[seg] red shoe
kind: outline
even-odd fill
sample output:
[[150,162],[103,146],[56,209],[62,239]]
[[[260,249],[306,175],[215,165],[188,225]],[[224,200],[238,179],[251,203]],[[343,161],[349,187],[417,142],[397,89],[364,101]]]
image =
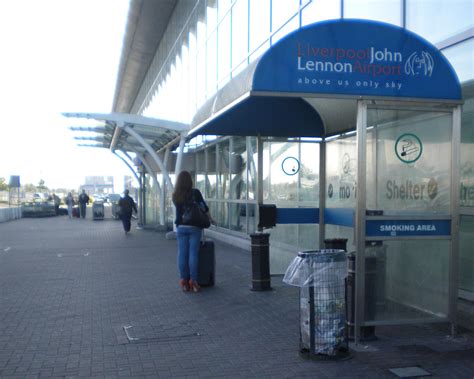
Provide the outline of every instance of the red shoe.
[[190,290],[192,290],[194,292],[198,292],[202,289],[201,288],[197,282],[192,280],[189,280],[189,286]]
[[190,286],[188,284],[187,280],[183,279],[180,279],[179,284],[179,285],[183,292],[188,292],[190,290]]

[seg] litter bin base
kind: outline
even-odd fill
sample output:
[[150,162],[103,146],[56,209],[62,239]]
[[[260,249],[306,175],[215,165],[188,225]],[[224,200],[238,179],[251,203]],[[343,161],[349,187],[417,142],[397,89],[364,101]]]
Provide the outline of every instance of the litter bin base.
[[312,353],[309,349],[303,348],[300,349],[299,354],[301,357],[309,360],[322,361],[341,361],[350,359],[354,356],[347,347],[341,347],[336,353],[335,355],[319,354]]

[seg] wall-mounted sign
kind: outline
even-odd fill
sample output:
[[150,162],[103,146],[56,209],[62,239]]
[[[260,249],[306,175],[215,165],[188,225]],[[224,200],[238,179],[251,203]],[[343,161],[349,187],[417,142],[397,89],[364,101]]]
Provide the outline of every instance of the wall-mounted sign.
[[423,150],[423,146],[421,140],[415,135],[411,133],[405,133],[399,137],[396,141],[395,146],[395,152],[398,159],[404,163],[413,163],[417,161],[421,157]]
[[296,158],[292,157],[286,157],[282,162],[282,169],[285,174],[290,176],[294,175],[298,173],[300,168],[300,163]]
[[435,46],[419,36],[403,28],[380,22],[365,20],[330,20],[309,25],[290,34],[281,40],[265,53],[260,60],[255,71],[253,86],[253,91],[272,91],[306,93],[328,93],[332,94],[440,99],[462,99],[459,81],[451,65]]
[[366,236],[371,237],[395,237],[399,236],[404,237],[435,236],[449,236],[451,232],[451,224],[450,220],[367,220],[366,225]]

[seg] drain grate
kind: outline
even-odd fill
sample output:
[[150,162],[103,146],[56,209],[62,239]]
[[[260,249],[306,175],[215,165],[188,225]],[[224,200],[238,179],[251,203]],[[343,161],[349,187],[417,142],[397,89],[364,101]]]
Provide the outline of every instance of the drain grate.
[[194,322],[185,321],[187,322],[180,322],[172,324],[167,324],[135,323],[137,324],[123,326],[123,329],[129,342],[131,343],[157,341],[155,342],[166,341],[170,341],[202,336],[202,333]]
[[389,369],[389,371],[397,376],[397,377],[402,378],[420,377],[431,376],[431,374],[425,370],[420,367],[416,366],[415,366],[410,367],[393,368]]

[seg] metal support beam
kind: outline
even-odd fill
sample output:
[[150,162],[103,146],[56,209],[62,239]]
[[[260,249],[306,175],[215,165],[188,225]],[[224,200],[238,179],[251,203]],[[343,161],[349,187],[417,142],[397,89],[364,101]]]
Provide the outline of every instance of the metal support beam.
[[461,106],[457,106],[453,111],[452,120],[451,169],[451,239],[449,261],[449,306],[448,315],[451,325],[451,334],[454,336],[457,332],[457,315],[458,299],[459,277],[459,253],[460,243],[459,239],[460,219],[460,201],[459,197],[460,191],[460,157],[461,135]]
[[355,263],[356,267],[355,294],[355,306],[354,335],[355,343],[358,344],[360,340],[360,329],[364,322],[365,286],[365,247],[366,225],[366,161],[367,151],[366,142],[367,106],[362,100],[357,100],[357,188],[355,229],[356,249],[356,259]]
[[127,161],[127,160],[118,154],[117,153],[116,151],[112,151],[112,153],[122,160],[130,170],[133,174],[138,183],[140,183],[140,182],[139,178],[137,174],[133,168]]
[[[257,136],[257,205],[258,207],[263,204],[263,146],[264,144],[261,136]],[[259,232],[263,230],[263,228],[259,228]]]
[[175,167],[175,174],[177,175],[180,173],[182,165],[182,162],[184,147],[186,140],[186,133],[181,133],[180,141],[179,143],[178,154]]
[[166,182],[172,190],[173,186],[167,170],[163,163],[159,157],[150,145],[135,131],[134,131],[132,127],[125,125],[121,125],[120,122],[117,126],[124,129],[124,131],[135,139],[143,146],[153,159],[158,166],[162,172]]
[[324,250],[325,228],[325,222],[324,213],[326,206],[326,142],[323,140],[319,145],[320,152],[319,173],[319,248]]

